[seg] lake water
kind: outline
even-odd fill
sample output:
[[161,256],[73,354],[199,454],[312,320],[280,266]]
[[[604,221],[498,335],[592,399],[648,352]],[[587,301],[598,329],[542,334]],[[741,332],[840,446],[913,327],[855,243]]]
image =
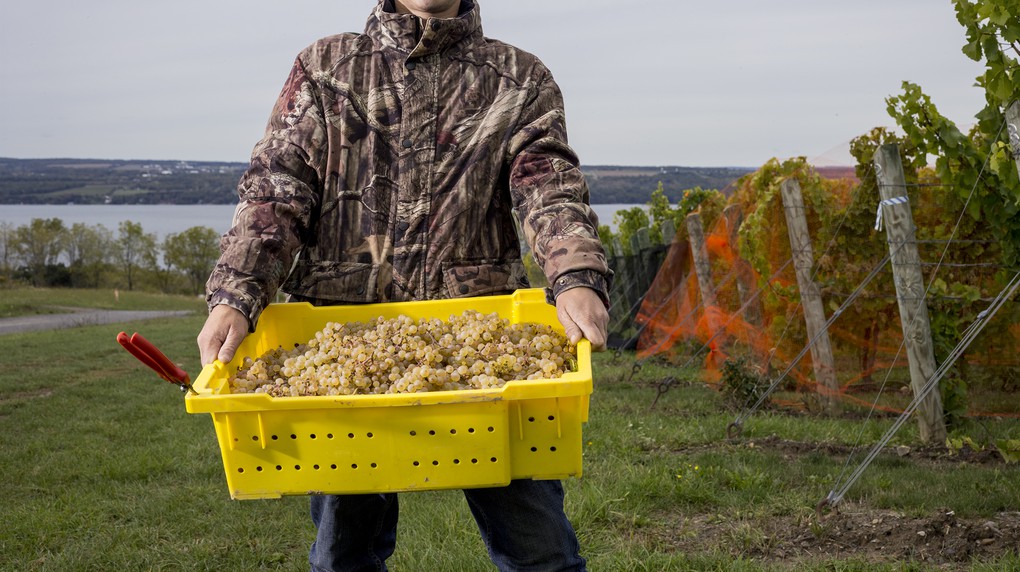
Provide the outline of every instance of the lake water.
[[29,224],[35,218],[59,218],[68,226],[78,223],[93,225],[102,224],[115,233],[120,222],[131,221],[140,224],[145,232],[156,234],[160,240],[172,233],[177,233],[195,226],[210,227],[220,234],[228,230],[234,211],[234,205],[6,205],[0,205],[0,222],[6,222],[18,226]]
[[[59,218],[68,226],[78,223],[93,225],[102,224],[115,233],[120,222],[131,221],[140,224],[145,232],[155,234],[161,240],[171,233],[178,233],[194,226],[208,227],[219,233],[224,233],[229,229],[235,205],[13,205],[1,204],[0,209],[0,223],[6,222],[16,226],[28,225],[35,218]],[[638,206],[631,204],[599,204],[591,206],[599,218],[600,224],[608,225],[615,231],[613,216],[615,212]]]

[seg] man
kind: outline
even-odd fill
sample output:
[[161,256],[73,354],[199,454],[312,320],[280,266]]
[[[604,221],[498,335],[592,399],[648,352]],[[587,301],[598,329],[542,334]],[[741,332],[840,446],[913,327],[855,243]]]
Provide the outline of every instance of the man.
[[[198,338],[203,364],[230,359],[278,288],[292,300],[323,304],[366,303],[504,294],[527,286],[513,213],[551,285],[547,292],[568,337],[575,342],[583,336],[603,350],[606,339],[609,273],[577,158],[567,144],[561,95],[548,70],[532,55],[482,35],[478,6],[471,0],[380,0],[362,34],[341,34],[318,41],[299,55],[239,187],[240,200],[232,228],[221,240],[222,255],[206,286],[210,315]],[[584,570],[576,537],[563,511],[563,489],[558,481],[520,480],[501,488],[463,491],[494,562],[502,570]],[[385,559],[395,550],[397,495],[312,496],[312,516],[318,531],[309,556],[313,570],[385,570]]]

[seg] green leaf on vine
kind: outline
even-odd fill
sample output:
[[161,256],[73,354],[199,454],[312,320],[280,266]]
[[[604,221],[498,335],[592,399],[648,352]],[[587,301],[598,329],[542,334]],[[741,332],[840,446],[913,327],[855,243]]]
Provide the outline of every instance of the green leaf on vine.
[[978,61],[981,59],[982,54],[980,42],[979,38],[974,38],[962,47],[963,53],[973,60]]
[[1002,439],[996,441],[996,447],[1006,463],[1015,463],[1020,462],[1020,439]]

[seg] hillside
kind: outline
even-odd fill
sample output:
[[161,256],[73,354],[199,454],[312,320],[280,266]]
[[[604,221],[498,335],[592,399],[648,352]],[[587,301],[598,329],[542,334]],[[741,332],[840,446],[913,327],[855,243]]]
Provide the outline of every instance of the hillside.
[[193,162],[177,161],[134,161],[75,159],[20,159],[0,158],[0,204],[104,204],[186,204],[229,203],[236,200],[235,187],[245,165],[240,163]]
[[753,171],[753,169],[733,167],[686,167],[676,166],[654,167],[610,166],[584,166],[581,171],[585,173],[591,195],[591,202],[596,204],[619,203],[646,203],[660,181],[670,202],[678,202],[684,190],[696,187],[724,190],[740,177]]
[[[68,159],[22,159],[0,158],[0,204],[226,204],[234,202],[236,184],[247,164],[241,163],[211,162]],[[668,197],[675,202],[683,190],[695,187],[723,189],[738,177],[752,170],[744,168],[716,167],[682,167],[586,166],[581,169],[586,175],[590,189],[592,203],[645,203],[661,181]]]

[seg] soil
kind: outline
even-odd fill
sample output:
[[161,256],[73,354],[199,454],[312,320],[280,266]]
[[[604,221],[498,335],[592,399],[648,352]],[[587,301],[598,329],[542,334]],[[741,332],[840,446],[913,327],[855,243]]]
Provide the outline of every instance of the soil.
[[877,563],[916,562],[938,570],[968,570],[974,561],[987,562],[1020,550],[1020,512],[1004,512],[989,518],[969,519],[959,518],[951,511],[941,511],[922,517],[910,517],[898,512],[843,504],[839,511],[826,516],[821,520],[799,521],[794,517],[772,517],[750,521],[721,521],[718,517],[698,515],[676,523],[674,530],[698,531],[697,533],[658,539],[673,544],[678,552],[701,553],[721,548],[735,555],[776,566],[796,570],[806,562],[835,559],[849,559]]
[[[936,463],[969,463],[987,465],[1004,463],[1004,459],[994,447],[977,451],[966,446],[954,451],[942,446],[912,446],[898,445],[883,450],[882,454],[892,455],[913,460],[917,462]],[[781,439],[774,435],[764,438],[746,442],[746,446],[780,451],[786,454],[799,456],[807,453],[818,452],[834,456],[845,457],[854,452],[855,448],[849,445],[830,443],[807,443]],[[870,447],[865,448],[857,447],[855,451],[859,454],[868,451]]]
[[[912,562],[934,570],[969,570],[974,562],[991,562],[1009,554],[1020,554],[1020,511],[1001,512],[991,517],[963,518],[946,508],[923,516],[910,516],[894,510],[874,508],[844,501],[835,510],[821,511],[807,520],[802,516],[778,516],[726,519],[717,515],[681,516],[670,528],[675,534],[664,533],[657,541],[673,545],[678,552],[701,553],[722,548],[733,554],[781,568],[796,570],[807,562],[837,559],[846,559],[885,564]],[[995,450],[975,451],[966,448],[951,452],[941,447],[920,448],[898,447],[882,453],[910,458],[919,463],[942,464],[949,463],[1004,464],[1002,457]],[[744,442],[742,446],[778,451],[792,456],[815,452],[844,456],[851,451],[848,445],[797,442],[773,437]],[[684,450],[690,451],[719,445],[705,445]]]

